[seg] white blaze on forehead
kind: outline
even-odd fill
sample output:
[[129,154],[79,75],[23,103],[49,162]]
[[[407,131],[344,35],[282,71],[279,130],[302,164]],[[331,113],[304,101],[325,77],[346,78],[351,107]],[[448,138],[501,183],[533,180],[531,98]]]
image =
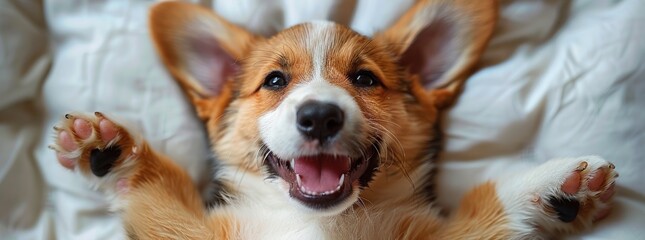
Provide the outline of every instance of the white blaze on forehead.
[[326,59],[335,39],[335,32],[334,22],[316,21],[308,24],[308,32],[306,46],[309,51],[307,51],[311,54],[312,62],[312,76],[311,80],[324,80],[323,76]]

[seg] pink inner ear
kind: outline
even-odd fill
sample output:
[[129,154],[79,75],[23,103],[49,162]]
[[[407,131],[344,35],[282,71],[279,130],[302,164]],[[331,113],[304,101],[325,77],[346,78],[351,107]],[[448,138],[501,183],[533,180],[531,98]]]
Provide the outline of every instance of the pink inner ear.
[[186,52],[181,53],[185,60],[186,68],[192,76],[205,91],[210,96],[217,96],[221,91],[226,81],[227,81],[236,74],[238,67],[235,61],[220,45],[214,38],[210,37],[196,38],[186,41],[189,45]]
[[463,50],[459,48],[460,45],[456,36],[454,23],[446,19],[441,18],[434,21],[417,34],[411,45],[406,50],[402,57],[401,61],[404,66],[408,66],[409,70],[412,74],[419,74],[423,85],[427,88],[434,88],[445,83],[438,81],[454,66]]

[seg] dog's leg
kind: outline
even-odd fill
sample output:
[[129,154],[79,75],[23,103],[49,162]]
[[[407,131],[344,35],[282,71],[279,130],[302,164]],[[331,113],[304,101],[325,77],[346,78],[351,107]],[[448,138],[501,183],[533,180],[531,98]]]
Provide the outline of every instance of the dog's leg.
[[559,234],[578,232],[591,226],[592,222],[606,216],[609,211],[609,204],[614,192],[614,183],[617,175],[612,164],[599,157],[589,156],[588,157],[559,159],[551,160],[535,168],[480,185],[466,195],[456,213],[449,221],[447,226],[442,232],[442,237],[449,239],[476,238],[527,239],[549,238]]
[[112,207],[122,213],[126,230],[130,238],[157,239],[178,238],[200,239],[219,238],[221,232],[226,233],[228,223],[224,221],[215,221],[216,225],[211,225],[211,221],[207,219],[200,195],[186,172],[164,156],[153,151],[145,141],[134,139],[126,129],[99,113],[91,114],[75,113],[66,115],[64,120],[56,126],[56,142],[52,146],[57,152],[57,156],[62,166],[73,170],[113,198]]
[[500,199],[503,203],[510,223],[514,231],[526,236],[540,235],[549,237],[558,234],[579,232],[590,227],[594,221],[604,218],[609,213],[611,200],[613,196],[615,180],[618,175],[613,164],[597,156],[584,156],[586,157],[554,159],[526,172],[517,174],[506,179],[498,179],[496,187]]

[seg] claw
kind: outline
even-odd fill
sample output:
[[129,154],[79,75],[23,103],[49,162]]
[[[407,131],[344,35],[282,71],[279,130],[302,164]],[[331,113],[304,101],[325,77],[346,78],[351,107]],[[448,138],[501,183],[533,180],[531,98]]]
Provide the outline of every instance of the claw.
[[588,163],[585,161],[581,161],[583,162],[580,162],[576,169],[575,170],[575,171],[580,172],[584,170],[588,167]]
[[609,168],[611,169],[615,169],[615,165],[613,163],[609,163]]
[[539,202],[540,198],[538,195],[534,195],[531,200],[532,202],[537,203]]
[[71,119],[73,116],[70,114],[66,114],[63,116],[67,119]]
[[94,112],[95,116],[101,118],[105,117],[104,116],[101,112]]

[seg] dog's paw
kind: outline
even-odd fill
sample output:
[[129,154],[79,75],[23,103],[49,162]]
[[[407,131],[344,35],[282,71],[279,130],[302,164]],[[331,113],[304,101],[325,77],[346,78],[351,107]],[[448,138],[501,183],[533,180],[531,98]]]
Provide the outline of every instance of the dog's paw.
[[121,126],[115,123],[97,111],[93,114],[76,113],[66,114],[64,119],[54,127],[55,133],[55,142],[49,147],[55,150],[58,161],[64,167],[80,173],[98,187],[106,188],[119,186],[119,179],[124,178],[134,167],[133,159],[137,152],[137,146],[129,133]]
[[518,175],[509,179],[501,180],[498,184],[498,191],[509,215],[511,222],[520,228],[530,228],[548,234],[576,232],[589,228],[594,222],[607,216],[610,212],[612,199],[614,192],[615,179],[618,175],[613,164],[599,157],[593,156],[588,157],[557,159],[551,160],[526,173]]

